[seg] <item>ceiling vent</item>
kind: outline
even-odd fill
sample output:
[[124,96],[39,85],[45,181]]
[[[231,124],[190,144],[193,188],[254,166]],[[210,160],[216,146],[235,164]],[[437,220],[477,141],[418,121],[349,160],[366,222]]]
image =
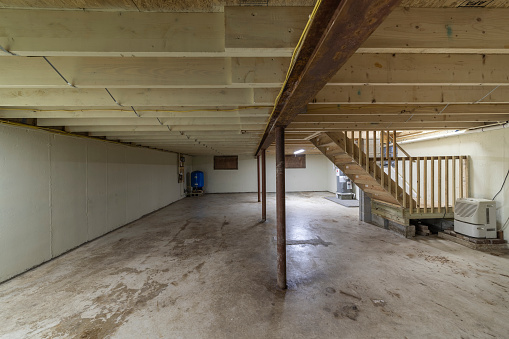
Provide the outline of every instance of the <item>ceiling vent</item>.
[[493,2],[494,0],[475,1],[473,0],[466,0],[461,2],[460,2],[458,6],[456,7],[481,7],[481,8],[485,7]]
[[239,0],[239,5],[242,6],[268,6],[268,4],[269,0]]

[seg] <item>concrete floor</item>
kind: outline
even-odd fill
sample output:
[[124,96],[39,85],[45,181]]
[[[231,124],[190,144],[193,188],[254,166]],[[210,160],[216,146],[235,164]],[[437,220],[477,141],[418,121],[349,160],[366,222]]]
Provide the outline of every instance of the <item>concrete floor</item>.
[[260,206],[256,201],[256,194],[226,194],[187,198],[0,285],[0,338],[54,338],[65,337],[88,338],[426,338],[507,338],[509,334],[509,256],[505,254],[492,255],[479,252],[433,237],[418,237],[410,241],[390,232],[358,221],[358,208],[346,208],[322,198],[329,193],[296,193],[287,195],[288,235],[288,266],[289,288],[286,292],[276,290],[275,224],[274,195],[268,195],[268,222],[259,224]]

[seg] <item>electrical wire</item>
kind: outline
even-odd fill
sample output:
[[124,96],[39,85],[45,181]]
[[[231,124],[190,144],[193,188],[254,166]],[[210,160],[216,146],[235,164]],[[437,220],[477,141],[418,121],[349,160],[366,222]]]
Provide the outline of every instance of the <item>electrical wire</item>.
[[474,102],[474,104],[476,104],[480,102],[492,93],[501,86],[499,85],[497,86],[493,89],[480,99]]
[[286,86],[292,70],[295,65],[296,60],[296,56],[300,50],[302,46],[304,39],[308,32],[312,22],[322,1],[323,0],[318,0],[316,3],[303,31],[295,48],[292,53],[290,64],[285,77],[285,80],[275,100],[274,106],[271,115],[270,115],[265,129],[267,129],[269,126],[275,113],[276,107],[279,100]]
[[503,231],[504,231],[507,226],[509,221],[509,216],[506,221],[502,226],[500,230]]
[[509,175],[509,170],[508,170],[502,185],[500,189],[495,195],[492,199],[492,200],[496,200],[494,199],[500,194],[502,190],[505,185],[507,179]]
[[76,88],[76,86],[70,83],[57,69],[44,55],[43,58],[53,69],[67,84],[68,85],[73,88]]
[[0,50],[4,52],[13,56],[17,56],[18,55],[7,50],[0,45]]

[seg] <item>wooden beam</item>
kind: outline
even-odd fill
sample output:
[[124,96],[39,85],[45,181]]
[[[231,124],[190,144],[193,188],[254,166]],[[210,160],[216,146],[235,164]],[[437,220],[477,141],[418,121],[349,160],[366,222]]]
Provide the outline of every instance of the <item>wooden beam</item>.
[[349,104],[344,104],[340,105],[334,104],[327,104],[313,103],[307,105],[306,116],[315,114],[320,115],[392,115],[406,114],[431,115],[436,115],[441,112],[441,114],[505,114],[509,113],[509,104],[490,104],[484,103],[474,104],[449,104],[446,108],[444,103],[436,104],[373,104],[369,105]]
[[323,103],[342,104],[351,104],[353,103],[362,104],[444,104],[451,103],[458,104],[470,104],[478,102],[480,99],[484,103],[508,103],[509,90],[509,86],[501,86],[492,92],[490,92],[496,87],[490,86],[383,86],[326,86],[310,100]]
[[[109,90],[115,99],[122,105],[128,108],[132,106],[231,106],[254,105],[253,89],[122,89],[114,88]],[[50,106],[110,106],[115,103],[105,89],[77,89],[70,88],[66,89],[0,89],[1,106],[16,106],[20,107],[27,106],[43,107]]]
[[[68,126],[64,129],[69,132],[116,132],[121,131],[130,132],[141,131],[145,132],[160,131],[169,131],[167,126],[163,125],[153,126],[125,125],[126,126],[113,125],[109,126],[105,125],[101,126],[95,125],[90,125],[86,126],[82,125],[83,126]],[[172,131],[215,131],[213,132],[222,131],[238,131],[255,129],[249,125],[214,125],[204,126],[201,125],[197,126],[188,126],[184,127],[174,126],[171,127]],[[256,124],[256,129],[257,130],[263,131],[263,127],[261,130]]]
[[[49,57],[48,59],[70,83],[80,88],[253,88],[280,88],[284,80],[291,58],[246,57],[242,58],[208,57],[167,58],[157,57],[135,58],[100,57]],[[443,54],[356,54],[329,80],[329,85],[440,85],[444,86],[451,85],[490,86],[505,85],[509,83],[506,75],[509,71],[509,55]],[[0,88],[27,88],[32,87],[67,88],[68,84],[62,80],[44,59],[6,56],[0,64]]]
[[364,84],[409,85],[488,85],[492,86],[508,84],[509,80],[506,75],[509,71],[509,55],[465,54],[408,54],[396,53],[374,54],[359,54],[353,56],[336,74],[329,82],[329,84],[357,85]]
[[341,130],[356,130],[360,129],[365,130],[396,129],[399,131],[404,130],[423,130],[446,129],[463,129],[479,127],[490,125],[490,123],[474,122],[439,122],[397,123],[355,123],[357,122],[349,123],[348,122],[342,123],[332,123],[328,124],[322,123],[299,123],[297,122],[292,124],[287,128],[289,132],[300,132],[298,133],[311,132]]
[[397,115],[321,115],[315,114],[311,115],[305,114],[301,114],[294,119],[293,123],[325,123],[350,122],[358,122],[362,123],[366,122],[377,123],[397,122],[402,123],[410,122],[414,123],[423,122],[486,122],[493,121],[491,122],[508,121],[509,119],[509,112],[505,114],[484,114],[480,113],[472,114],[448,114],[424,115],[420,115],[408,113]]
[[[406,8],[400,7],[393,11],[385,21],[359,49],[358,53],[462,53],[485,54],[491,53],[508,54],[506,35],[509,25],[506,19],[509,15],[509,9],[469,8]],[[290,48],[296,45],[311,9],[298,8],[282,8],[276,13],[274,8],[263,8],[225,7],[226,27],[226,47],[239,50],[246,48],[268,49],[272,47],[285,48]],[[250,30],[251,26],[258,28]]]
[[91,125],[95,125],[99,126],[104,125],[156,125],[181,126],[216,125],[223,125],[227,126],[231,125],[235,126],[248,125],[258,125],[258,129],[264,129],[266,118],[244,118],[240,119],[220,118],[194,119],[168,119],[146,118],[138,118],[123,118],[119,119],[111,118],[73,118],[63,119],[39,118],[37,122],[39,126],[68,126]]
[[197,134],[193,133],[186,133],[185,135],[178,131],[167,131],[135,131],[101,132],[93,132],[89,133],[89,136],[117,137],[126,137],[161,136],[173,136],[178,137],[187,135],[192,136],[198,135],[202,136],[219,137],[225,136],[226,137],[231,137],[243,135],[252,136],[259,136],[259,133],[249,133],[243,134],[239,131],[202,131]]
[[[299,114],[320,90],[346,62],[381,23],[394,8],[398,4],[399,0],[378,1],[350,0],[339,1],[325,0],[320,3],[310,25],[284,86],[280,96],[277,101],[272,115],[258,149],[266,149],[271,143],[274,137],[271,133],[276,126],[285,128]],[[343,39],[337,39],[339,35]]]
[[396,53],[400,52],[411,53],[508,53],[506,36],[509,25],[507,18],[509,14],[509,9],[463,8],[453,8],[449,9],[439,8],[397,8],[359,50],[359,52],[384,53]]
[[[23,10],[1,9],[0,18],[4,30],[0,38],[0,45],[18,55],[33,56],[169,56],[177,57],[230,56],[246,57],[259,56],[273,57],[290,56],[305,26],[312,7],[225,7],[225,13],[160,13],[72,11]],[[358,51],[365,53],[468,53],[480,54],[495,53],[505,54],[509,53],[506,40],[508,9],[471,8],[397,8]],[[82,39],[83,32],[87,32],[87,39]]]
[[73,55],[90,56],[170,56],[200,52],[224,52],[224,13],[160,13],[72,11],[22,10],[2,9],[0,13],[0,22],[2,22],[2,30],[0,36],[0,45],[15,54],[25,56],[69,56]]
[[136,113],[129,107],[120,108],[119,106],[106,109],[97,109],[91,108],[75,109],[71,107],[66,107],[66,109],[48,109],[0,108],[0,118],[8,119],[17,118],[130,118],[139,116],[145,118],[234,118],[263,117],[267,118],[270,113],[271,109],[266,107],[253,108],[245,107],[218,108],[210,107],[166,107],[168,108],[139,109],[135,107]]

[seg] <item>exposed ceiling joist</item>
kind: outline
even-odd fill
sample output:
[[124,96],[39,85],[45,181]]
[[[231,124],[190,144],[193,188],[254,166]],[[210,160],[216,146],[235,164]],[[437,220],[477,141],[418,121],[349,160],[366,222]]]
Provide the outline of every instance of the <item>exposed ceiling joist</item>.
[[399,0],[380,1],[346,0],[340,2],[325,0],[319,6],[306,34],[286,82],[276,103],[264,135],[257,150],[265,149],[272,143],[273,139],[272,131],[276,125],[286,127],[306,106],[348,60],[390,13],[399,2]]

